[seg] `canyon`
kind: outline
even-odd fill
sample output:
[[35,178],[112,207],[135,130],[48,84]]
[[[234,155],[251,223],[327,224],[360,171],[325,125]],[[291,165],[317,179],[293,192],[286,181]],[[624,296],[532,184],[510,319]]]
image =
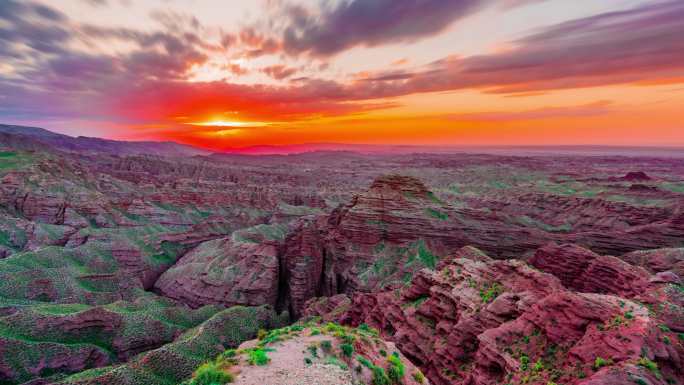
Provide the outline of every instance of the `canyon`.
[[355,335],[353,347],[373,363],[356,375],[354,357],[339,356],[355,381],[372,381],[372,370],[388,363],[376,345],[365,343],[362,336],[392,349],[407,368],[436,385],[543,384],[684,384],[684,157],[498,154],[467,151],[448,153],[367,153],[328,151],[283,155],[213,154],[179,146],[87,140],[0,125],[0,384],[180,384],[205,362],[256,337],[261,330],[287,330],[288,339],[273,348],[322,341],[310,335],[312,328],[329,328],[328,334]]

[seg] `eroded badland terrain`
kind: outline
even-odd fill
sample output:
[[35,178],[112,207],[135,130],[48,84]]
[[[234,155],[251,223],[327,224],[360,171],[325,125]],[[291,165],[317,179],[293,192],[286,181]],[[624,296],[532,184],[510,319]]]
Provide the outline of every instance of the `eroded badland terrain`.
[[684,158],[657,156],[422,154],[371,155],[348,152],[317,152],[294,155],[248,156],[203,153],[168,144],[128,144],[54,136],[38,131],[28,134],[5,127],[0,143],[0,384],[220,384],[232,381],[241,384],[545,384],[684,384]]

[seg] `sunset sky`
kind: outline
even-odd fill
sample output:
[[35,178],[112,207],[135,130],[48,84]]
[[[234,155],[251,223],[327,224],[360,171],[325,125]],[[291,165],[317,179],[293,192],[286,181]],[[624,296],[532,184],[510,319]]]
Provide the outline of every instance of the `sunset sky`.
[[514,145],[531,144],[684,145],[684,1],[604,0],[69,0],[50,1],[0,0],[0,123],[34,125],[67,134],[134,140],[171,140],[217,150],[247,146],[310,143],[347,143],[441,145]]

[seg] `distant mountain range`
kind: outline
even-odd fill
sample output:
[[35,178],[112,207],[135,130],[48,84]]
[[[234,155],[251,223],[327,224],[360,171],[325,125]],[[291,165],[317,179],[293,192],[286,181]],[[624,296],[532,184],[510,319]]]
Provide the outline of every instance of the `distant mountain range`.
[[74,137],[53,132],[43,128],[0,124],[0,146],[33,150],[55,149],[63,151],[103,153],[129,155],[191,156],[217,154],[221,156],[264,155],[283,155],[327,152],[369,154],[449,153],[477,153],[503,155],[543,155],[636,156],[650,156],[684,158],[684,147],[656,147],[652,146],[632,147],[579,145],[567,146],[556,145],[546,146],[419,146],[330,143],[310,143],[287,145],[261,145],[237,148],[226,148],[222,151],[213,151],[169,141],[158,142],[154,141],[121,141],[82,136]]
[[10,147],[37,150],[43,149],[47,147],[64,151],[83,152],[95,152],[125,155],[135,155],[139,154],[173,156],[184,156],[209,155],[211,151],[172,142],[136,141],[120,141],[80,136],[74,137],[52,132],[41,128],[11,125],[0,125],[0,145],[6,145]]

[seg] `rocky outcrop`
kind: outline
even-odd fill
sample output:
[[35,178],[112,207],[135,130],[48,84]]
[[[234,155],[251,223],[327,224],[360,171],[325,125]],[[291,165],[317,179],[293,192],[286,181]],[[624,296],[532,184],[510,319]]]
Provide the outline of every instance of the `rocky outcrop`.
[[[560,281],[576,284],[575,272],[586,277],[602,277],[606,282],[598,286],[596,280],[588,284],[594,288],[634,293],[641,283],[634,280],[635,289],[627,289],[621,275],[598,273],[599,267],[607,265],[602,257],[575,247],[553,245],[556,249],[578,258],[582,263],[569,264],[559,259],[561,279],[528,266],[524,262],[492,260],[470,248],[442,261],[438,271],[422,270],[413,279],[410,285],[402,289],[371,293],[354,293],[350,305],[337,306],[345,302],[337,298],[327,306],[324,300],[311,300],[307,315],[319,314],[352,325],[366,323],[379,329],[384,337],[389,339],[436,384],[490,385],[507,383],[616,384],[621,379],[643,380],[653,384],[684,383],[683,361],[684,347],[674,341],[676,334],[663,325],[662,313],[653,313],[645,305],[617,296],[569,291]],[[684,308],[661,298],[657,301],[682,313]],[[539,260],[550,255],[550,245],[539,253]],[[666,284],[648,290],[669,290]]]
[[663,248],[677,248],[684,247],[684,241],[681,236],[684,232],[684,206],[681,202],[678,208],[671,210],[672,214],[669,218],[651,223],[630,227],[621,231],[589,232],[567,235],[565,241],[580,244],[602,254],[619,255],[634,251]]
[[331,296],[338,292],[338,288],[325,284],[335,278],[330,276],[330,266],[325,264],[330,262],[330,257],[326,255],[323,235],[319,232],[319,228],[324,227],[324,216],[316,219],[306,219],[301,221],[296,225],[295,230],[288,235],[281,250],[280,262],[281,270],[281,281],[280,290],[282,298],[282,302],[278,304],[280,308],[287,308],[294,317],[298,317],[306,301],[314,297]]
[[571,286],[575,280],[581,273],[587,269],[594,259],[600,256],[589,250],[573,244],[568,244],[558,245],[552,242],[537,250],[529,261],[531,265],[539,269],[550,273],[559,278],[564,285]]
[[[269,331],[262,339],[243,342],[229,360],[218,356],[214,362],[218,362],[221,370],[234,376],[233,384],[240,385],[269,384],[290,385],[314,384],[319,385],[390,384],[417,385],[430,385],[430,381],[390,342],[384,341],[377,335],[377,331],[369,328],[351,328],[332,323],[320,324],[309,322]],[[264,349],[268,357],[268,362],[263,365],[250,364],[248,352],[252,349]]]
[[[541,232],[506,225],[495,217],[485,218],[471,211],[458,211],[438,199],[417,178],[395,175],[377,178],[368,191],[354,197],[349,204],[338,207],[329,216],[303,221],[285,240],[281,259],[284,267],[286,302],[293,315],[299,316],[305,302],[312,297],[376,290],[404,282],[422,267],[435,268],[441,256],[451,254],[467,244],[474,244],[497,254],[531,249],[541,244]],[[500,232],[506,232],[511,237],[501,238]],[[472,231],[472,226],[477,226],[479,231]]]
[[640,251],[633,252],[620,256],[621,259],[633,265],[643,267],[652,273],[671,272],[677,274],[680,278],[684,278],[684,248],[668,248],[664,249],[660,249]]
[[651,275],[644,269],[630,264],[612,256],[600,256],[584,248],[570,244],[560,245],[550,244],[538,249],[529,262],[534,267],[559,277],[565,286],[575,291],[608,294],[614,294],[629,298],[642,294],[649,285]]
[[333,322],[338,320],[341,315],[348,311],[351,305],[351,300],[346,294],[339,294],[331,297],[321,297],[313,298],[306,302],[304,306],[304,311],[302,318],[306,319],[314,317],[321,317],[321,320],[327,322]]
[[276,245],[239,242],[228,237],[202,243],[182,257],[175,265],[159,277],[154,287],[161,294],[195,308],[208,304],[227,306],[244,305],[252,306],[268,304],[275,307],[278,296],[278,277],[279,271]]
[[649,181],[653,179],[644,172],[642,171],[631,171],[633,172],[629,172],[621,178],[622,180],[629,181]]
[[[658,321],[650,316],[646,308],[630,301],[624,301],[617,297],[594,294],[581,294],[565,291],[561,291],[546,297],[534,305],[520,317],[513,321],[488,330],[478,336],[479,347],[470,377],[474,384],[494,384],[506,380],[516,382],[528,380],[540,383],[551,381],[566,384],[591,383],[606,384],[606,373],[593,374],[605,366],[610,367],[610,372],[620,372],[619,377],[629,377],[629,372],[623,366],[632,366],[641,360],[658,361],[657,366],[670,378],[682,379],[681,366],[681,349],[670,349],[662,340],[663,336],[658,327]],[[649,378],[648,369],[640,368],[634,378]],[[661,379],[655,383],[666,383]]]
[[[472,245],[497,258],[524,258],[551,240],[564,246],[549,246],[536,252],[533,265],[552,271],[569,287],[583,291],[630,295],[623,290],[640,291],[641,287],[628,281],[636,280],[641,282],[650,278],[648,273],[608,256],[595,261],[598,253],[619,255],[646,245],[680,245],[684,228],[681,213],[673,213],[671,208],[635,208],[627,204],[599,200],[559,197],[551,198],[539,195],[526,196],[529,201],[510,209],[503,199],[495,211],[452,207],[439,199],[417,178],[390,174],[376,179],[367,191],[357,195],[347,204],[339,206],[329,216],[303,220],[285,240],[282,253],[284,304],[295,316],[300,316],[303,303],[313,297],[376,290],[403,283],[422,267],[434,268],[440,259],[467,245]],[[544,225],[531,218],[561,218],[559,213],[571,214],[577,230],[562,223]],[[510,214],[535,206],[534,216],[512,222]],[[596,211],[605,212],[604,218],[597,218]],[[589,247],[593,251],[569,244],[581,244]],[[583,277],[577,275],[580,270],[589,274]],[[606,282],[615,287],[601,287]]]

